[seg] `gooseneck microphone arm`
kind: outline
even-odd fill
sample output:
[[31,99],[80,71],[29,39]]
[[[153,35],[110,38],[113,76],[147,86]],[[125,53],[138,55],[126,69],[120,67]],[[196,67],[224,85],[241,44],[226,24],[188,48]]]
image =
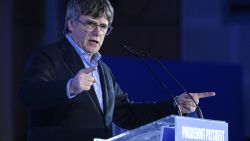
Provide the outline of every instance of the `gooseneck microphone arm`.
[[145,58],[150,58],[156,61],[167,74],[171,77],[184,92],[191,98],[197,108],[196,113],[197,111],[198,118],[204,118],[202,112],[201,108],[198,105],[191,95],[187,90],[174,76],[166,67],[160,60],[148,54],[143,51],[136,49],[138,50],[129,47],[123,44],[121,45],[128,51],[134,55],[142,59],[144,62],[152,72],[151,73],[155,75],[159,82],[163,83],[162,86],[163,86],[166,91],[167,89],[168,94],[170,94],[178,108],[178,113],[181,113],[182,116],[182,114],[177,102],[173,95],[169,90],[166,85],[160,78],[153,70],[151,66],[145,61]]
[[150,58],[154,59],[163,69],[177,84],[192,100],[195,104],[196,108],[197,106],[198,117],[203,119],[204,118],[200,107],[198,105],[189,92],[188,90],[187,92],[187,89],[174,77],[172,73],[170,73],[170,72],[162,62],[156,58],[151,56]]
[[162,86],[164,89],[165,93],[167,93],[173,100],[177,108],[178,114],[178,115],[182,116],[182,113],[178,104],[176,100],[176,99],[167,86],[164,82],[154,70],[152,67],[152,66],[149,65],[145,59],[146,59],[147,55],[145,54],[139,53],[141,52],[134,51],[134,50],[130,48],[125,45],[122,44],[123,47],[129,52],[137,57],[141,59],[146,66],[150,72],[157,80]]

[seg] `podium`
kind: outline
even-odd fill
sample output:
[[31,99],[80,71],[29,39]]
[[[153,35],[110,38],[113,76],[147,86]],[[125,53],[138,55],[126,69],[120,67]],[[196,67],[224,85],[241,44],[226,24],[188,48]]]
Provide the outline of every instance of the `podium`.
[[228,125],[229,124],[224,121],[220,121],[207,119],[203,119],[188,117],[184,117],[173,115],[171,115],[143,126],[123,133],[108,139],[94,139],[94,141],[228,141]]

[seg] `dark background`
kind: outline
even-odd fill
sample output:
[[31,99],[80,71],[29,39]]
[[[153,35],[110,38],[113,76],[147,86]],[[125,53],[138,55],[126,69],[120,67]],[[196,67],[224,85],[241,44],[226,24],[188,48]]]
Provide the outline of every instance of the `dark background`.
[[[223,64],[236,64],[242,66],[243,70],[242,89],[242,93],[237,94],[242,97],[244,114],[235,116],[244,121],[244,129],[241,129],[245,137],[250,136],[249,121],[250,115],[248,108],[250,76],[249,52],[250,18],[250,2],[246,0],[192,0],[188,1],[178,0],[112,0],[115,10],[114,29],[111,35],[106,37],[101,53],[107,56],[130,56],[120,47],[120,43],[126,44],[132,47],[142,49],[154,56],[163,59],[167,59],[192,62],[209,62]],[[0,28],[0,60],[1,64],[0,75],[0,141],[24,141],[27,133],[27,128],[26,113],[25,109],[19,100],[19,89],[22,78],[24,65],[26,60],[33,49],[40,46],[57,40],[61,38],[64,25],[65,6],[66,0],[0,0],[0,15],[1,19]]]

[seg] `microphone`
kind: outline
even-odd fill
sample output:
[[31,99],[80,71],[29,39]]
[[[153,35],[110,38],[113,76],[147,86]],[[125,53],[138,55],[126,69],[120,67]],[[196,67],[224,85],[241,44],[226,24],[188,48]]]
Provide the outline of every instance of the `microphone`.
[[169,75],[180,88],[191,98],[197,108],[196,113],[197,111],[198,118],[204,118],[202,112],[201,108],[198,105],[191,95],[187,90],[174,76],[166,67],[160,60],[155,57],[152,56],[145,52],[141,50],[131,48],[123,44],[122,43],[122,47],[126,49],[127,51],[136,56],[142,59],[143,61],[147,66],[150,70],[153,75],[154,73],[154,75],[162,85],[164,88],[168,93],[174,100],[174,102],[177,106],[178,107],[178,111],[179,115],[182,115],[181,111],[179,107],[175,98],[172,93],[171,93],[166,85],[163,80],[160,79],[160,78],[153,69],[145,60],[145,58],[150,58],[156,61],[161,67],[164,71],[165,72]]
[[135,49],[130,48],[123,44],[121,45],[129,52],[137,57],[139,57],[147,67],[151,74],[153,74],[153,75],[162,86],[163,87],[165,92],[173,99],[174,103],[177,107],[178,115],[182,116],[182,113],[178,104],[177,103],[176,99],[167,86],[161,78],[154,70],[151,65],[149,65],[145,59],[146,57],[147,59],[148,55],[144,53],[137,51],[133,50]]

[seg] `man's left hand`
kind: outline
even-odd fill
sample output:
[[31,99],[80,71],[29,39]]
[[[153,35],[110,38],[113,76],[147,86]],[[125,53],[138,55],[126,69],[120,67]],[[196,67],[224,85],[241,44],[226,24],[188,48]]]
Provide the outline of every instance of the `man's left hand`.
[[176,97],[176,99],[178,106],[179,106],[182,113],[190,113],[195,111],[197,107],[196,104],[197,104],[198,106],[199,100],[200,98],[204,98],[208,97],[215,96],[215,92],[204,92],[200,93],[191,93],[189,94],[193,97],[194,101],[195,99],[196,105],[193,100],[191,98],[187,93],[184,93]]

